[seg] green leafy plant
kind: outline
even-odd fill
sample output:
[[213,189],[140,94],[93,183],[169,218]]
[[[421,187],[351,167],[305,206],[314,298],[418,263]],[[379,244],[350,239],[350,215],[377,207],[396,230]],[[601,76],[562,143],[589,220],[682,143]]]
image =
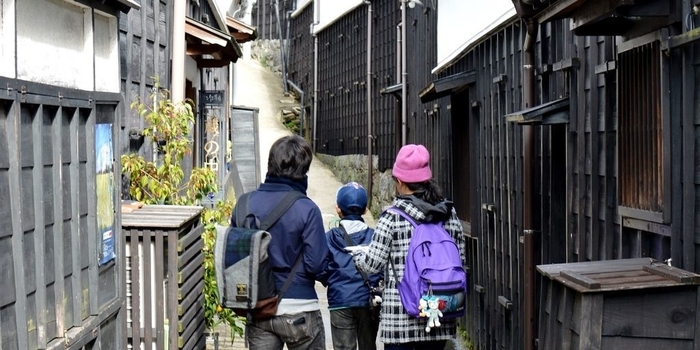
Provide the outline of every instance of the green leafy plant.
[[214,208],[205,210],[202,215],[202,219],[204,226],[204,232],[202,236],[204,243],[203,251],[204,257],[203,263],[205,272],[204,279],[204,304],[205,320],[207,328],[212,330],[222,322],[230,326],[232,340],[237,335],[242,338],[245,324],[245,319],[236,315],[233,311],[222,307],[219,302],[219,294],[217,286],[214,265],[214,256],[213,251],[216,238],[216,224],[227,225],[232,213],[233,205],[232,201],[222,201],[217,203]]
[[467,330],[460,325],[458,328],[459,340],[461,344],[463,349],[468,350],[472,350],[476,349],[474,344],[469,337]]
[[157,161],[149,161],[139,154],[126,154],[121,156],[121,163],[124,174],[128,174],[130,182],[129,193],[135,200],[149,204],[163,204],[190,205],[207,195],[217,191],[216,178],[216,173],[208,168],[193,168],[188,181],[183,183],[184,173],[181,162],[192,146],[188,136],[194,117],[191,105],[188,101],[176,103],[170,101],[167,90],[158,90],[152,97],[155,101],[152,107],[139,101],[132,103],[131,107],[136,110],[147,122],[147,126],[142,130],[141,134],[152,139],[159,149],[160,156]]
[[[167,91],[156,88],[156,92],[150,97],[154,101],[151,106],[137,101],[131,105],[148,123],[140,133],[149,138],[158,146],[159,158],[155,161],[149,161],[139,154],[126,154],[121,157],[122,170],[129,178],[129,193],[135,200],[148,204],[198,205],[204,197],[217,192],[217,177],[215,172],[208,168],[194,167],[188,179],[184,182],[184,173],[181,162],[192,147],[188,137],[194,119],[191,104],[187,101],[177,103],[170,100]],[[204,290],[204,313],[206,326],[211,332],[218,324],[225,323],[230,327],[232,340],[235,334],[242,337],[245,319],[237,316],[230,310],[220,306],[214,266],[213,248],[216,238],[216,223],[225,224],[232,212],[233,201],[229,199],[218,203],[212,208],[202,208],[201,219],[205,229],[202,235],[203,244]]]

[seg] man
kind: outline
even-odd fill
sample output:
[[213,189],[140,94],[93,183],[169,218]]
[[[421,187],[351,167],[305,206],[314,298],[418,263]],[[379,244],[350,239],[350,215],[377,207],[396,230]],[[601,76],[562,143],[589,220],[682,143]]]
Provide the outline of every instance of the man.
[[[259,321],[253,321],[247,325],[249,347],[254,350],[282,349],[285,344],[289,350],[304,349],[325,349],[325,333],[317,295],[314,287],[316,275],[324,271],[328,248],[321,213],[317,205],[306,196],[295,201],[289,209],[267,230],[272,237],[268,250],[271,267],[274,273],[276,288],[280,290],[299,257],[300,262],[292,279],[291,284],[279,303],[276,316],[270,319]],[[307,175],[313,156],[311,148],[303,138],[295,135],[284,137],[276,141],[269,150],[268,169],[264,183],[249,196],[247,212],[262,220],[289,191],[298,191],[306,195],[308,183]],[[230,221],[234,227],[243,223],[236,223],[235,214]]]

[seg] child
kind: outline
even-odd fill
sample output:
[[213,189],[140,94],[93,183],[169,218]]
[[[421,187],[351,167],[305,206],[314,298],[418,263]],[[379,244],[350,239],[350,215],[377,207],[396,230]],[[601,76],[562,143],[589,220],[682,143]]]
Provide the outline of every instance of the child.
[[326,286],[331,320],[331,332],[334,350],[369,349],[376,349],[376,337],[379,323],[378,310],[381,298],[379,293],[370,293],[372,288],[377,289],[383,285],[382,276],[378,274],[366,276],[358,271],[346,247],[359,246],[367,246],[371,241],[374,230],[368,227],[361,215],[366,212],[367,200],[367,193],[361,185],[355,182],[350,182],[340,187],[336,196],[337,205],[336,210],[341,220],[338,226],[326,232],[329,250],[327,269],[320,280]]

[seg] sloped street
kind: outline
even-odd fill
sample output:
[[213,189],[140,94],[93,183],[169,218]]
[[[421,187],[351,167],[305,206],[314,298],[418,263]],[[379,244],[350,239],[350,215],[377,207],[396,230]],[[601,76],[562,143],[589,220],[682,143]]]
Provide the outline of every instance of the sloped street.
[[[240,60],[236,63],[239,83],[239,92],[234,101],[235,105],[259,108],[259,131],[261,173],[264,178],[267,168],[267,158],[270,147],[276,140],[291,133],[281,122],[281,109],[290,109],[298,104],[290,97],[284,96],[281,78],[264,67],[258,61],[248,58]],[[308,196],[320,207],[326,228],[337,218],[335,211],[335,194],[338,187],[342,185],[329,168],[314,157],[309,174],[309,183]],[[217,329],[219,336],[219,350],[232,350],[245,349],[243,339],[237,338],[231,341],[230,332],[225,325],[220,325]],[[325,287],[318,282],[316,288],[319,296],[326,334],[327,349],[332,349],[332,345]],[[374,218],[366,215],[365,220],[370,226],[375,227]],[[207,349],[214,349],[213,344],[207,343]]]

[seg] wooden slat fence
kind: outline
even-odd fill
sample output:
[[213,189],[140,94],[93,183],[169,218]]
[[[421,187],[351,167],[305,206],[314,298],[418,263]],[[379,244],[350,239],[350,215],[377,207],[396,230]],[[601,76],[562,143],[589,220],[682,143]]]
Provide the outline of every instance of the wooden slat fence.
[[202,208],[193,206],[148,205],[129,213],[122,213],[123,230],[126,240],[126,301],[124,308],[127,323],[126,330],[129,348],[162,349],[203,349],[205,342],[204,332],[203,285],[203,261],[201,236],[203,229],[199,216]]

